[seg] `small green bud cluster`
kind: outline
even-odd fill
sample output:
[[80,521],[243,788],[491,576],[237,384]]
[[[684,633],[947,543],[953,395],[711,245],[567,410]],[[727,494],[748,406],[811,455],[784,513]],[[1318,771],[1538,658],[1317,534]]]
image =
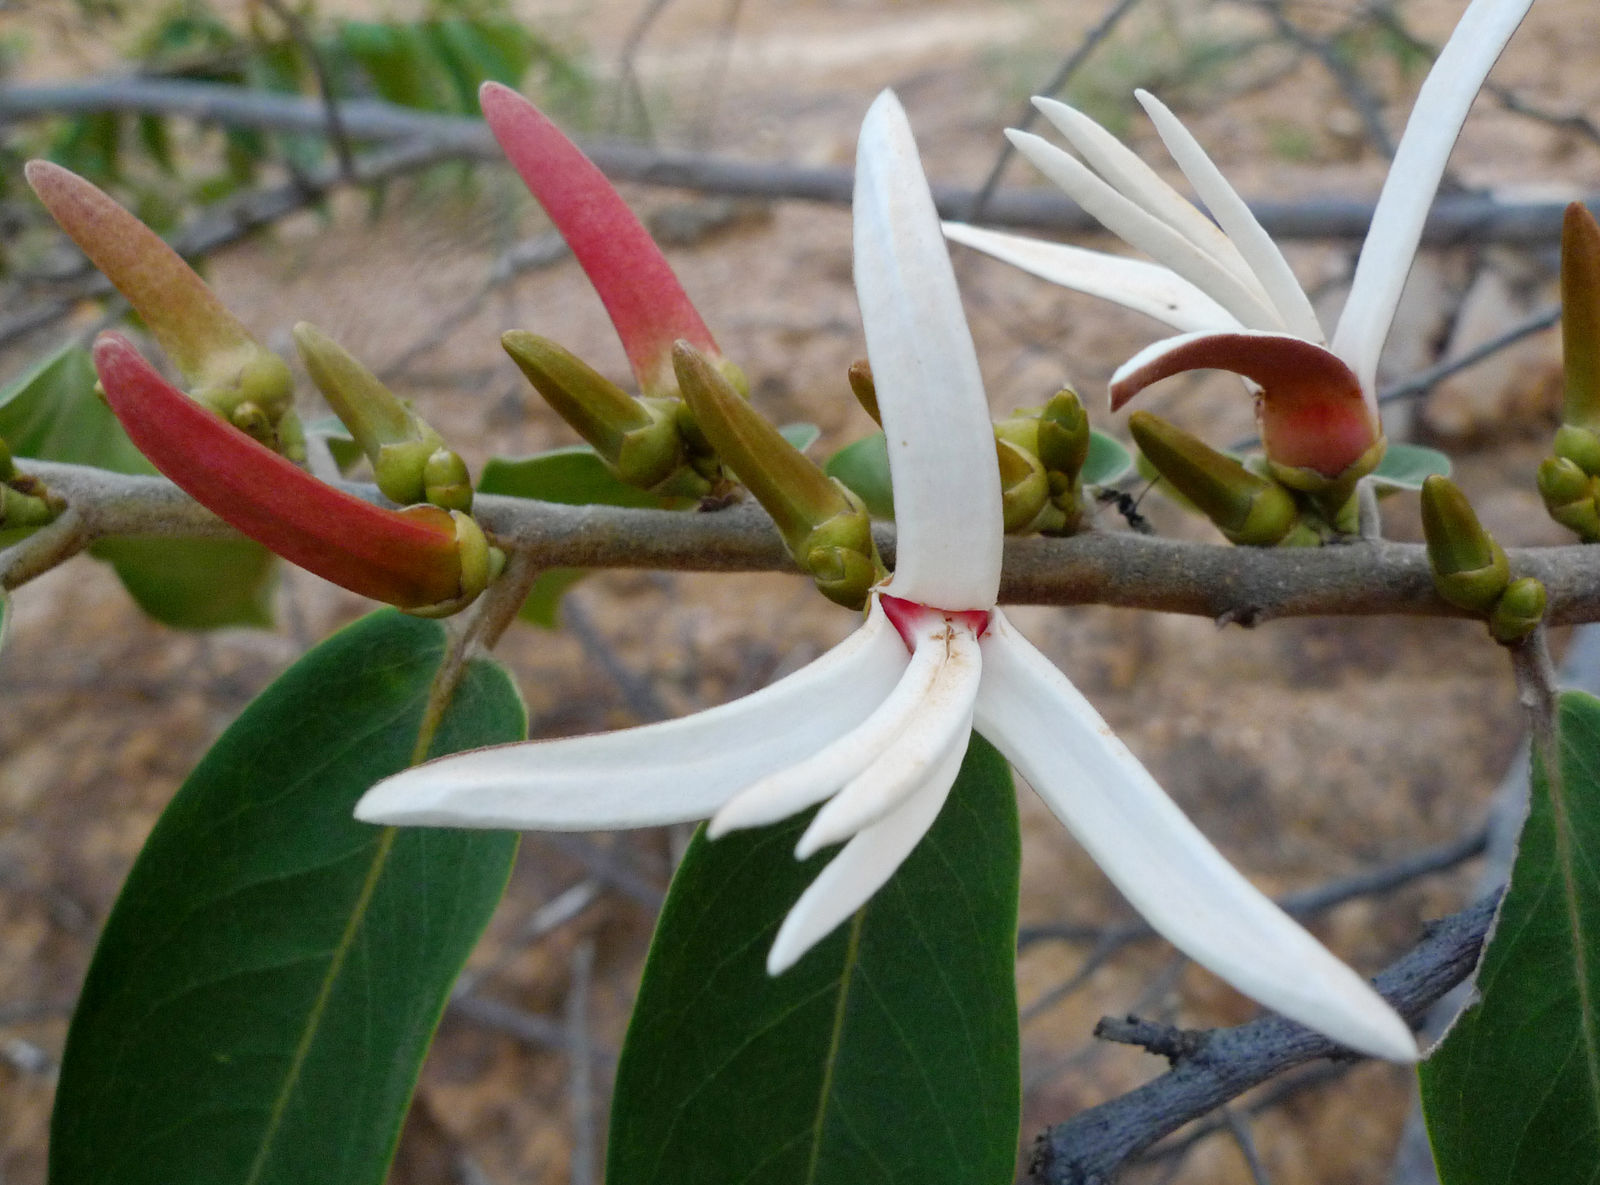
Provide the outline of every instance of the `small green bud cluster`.
[[1505,551],[1483,527],[1462,491],[1447,478],[1434,474],[1423,483],[1421,501],[1423,525],[1435,588],[1441,597],[1453,605],[1483,615],[1495,640],[1508,644],[1520,641],[1536,628],[1544,616],[1547,592],[1541,582],[1529,576],[1512,580]]
[[[472,517],[463,511],[451,509],[448,513],[454,527],[456,547],[460,563],[460,592],[458,596],[438,604],[408,607],[404,611],[415,616],[441,618],[455,614],[472,603],[503,571],[506,561],[504,552],[489,543],[482,529]],[[437,505],[419,504],[404,509],[401,513],[431,516],[440,514]]]
[[39,479],[17,472],[9,448],[4,441],[0,439],[0,530],[38,527],[53,521],[66,506],[60,497],[50,492]]
[[1549,514],[1557,522],[1575,532],[1584,542],[1600,542],[1600,226],[1580,203],[1569,205],[1563,223],[1561,279],[1564,377],[1563,422],[1554,439],[1552,453],[1539,466],[1536,482]]
[[1084,515],[1081,473],[1088,456],[1091,434],[1087,415],[1074,391],[1065,387],[1041,407],[1021,409],[994,424],[1001,476],[1005,528],[1008,533],[1070,534],[1081,527]]
[[1276,470],[1263,474],[1250,470],[1237,459],[1210,447],[1204,442],[1147,411],[1135,411],[1129,419],[1130,430],[1140,450],[1161,477],[1205,514],[1233,544],[1247,546],[1313,546],[1319,544],[1330,527],[1310,498],[1280,480]]
[[470,473],[460,455],[446,447],[440,435],[353,356],[313,326],[302,321],[293,330],[296,345],[312,379],[369,460],[379,490],[392,501],[403,506],[427,503],[448,511],[471,512],[473,489]]
[[206,368],[206,377],[189,394],[264,446],[301,465],[306,459],[304,430],[293,407],[294,381],[288,365],[276,355],[251,343],[245,350],[230,353],[229,360],[236,356],[238,361],[211,361]]

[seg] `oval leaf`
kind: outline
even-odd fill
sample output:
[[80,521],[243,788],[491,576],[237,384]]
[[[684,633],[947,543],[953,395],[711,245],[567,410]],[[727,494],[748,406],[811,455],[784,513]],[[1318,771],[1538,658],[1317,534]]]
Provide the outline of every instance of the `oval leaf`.
[[1382,461],[1369,477],[1381,492],[1396,490],[1419,490],[1427,477],[1434,475],[1448,476],[1452,468],[1450,457],[1437,450],[1413,444],[1391,442],[1387,447]]
[[881,431],[843,447],[832,455],[824,465],[824,472],[839,481],[861,498],[871,516],[881,518],[892,518],[894,513],[886,437]]
[[1114,438],[1097,430],[1092,430],[1087,456],[1081,472],[1081,482],[1090,485],[1106,485],[1122,477],[1133,466],[1133,459],[1129,450]]
[[[313,1181],[381,1185],[423,1058],[454,978],[500,897],[513,861],[515,837],[500,833],[388,829],[357,823],[350,812],[361,792],[409,762],[446,638],[440,625],[387,611],[366,618],[315,648],[263,693],[219,739],[162,815],[128,877],[97,948],[67,1039],[50,1140],[52,1185],[301,1185]],[[526,728],[521,702],[503,670],[490,662],[471,663],[437,728],[429,754],[519,739]]]
[[1518,1182],[1567,1185],[1593,1182],[1600,1159],[1600,880],[1594,873],[1600,865],[1600,700],[1579,691],[1560,697],[1556,776],[1535,761],[1530,810],[1499,917],[1476,977],[1481,1000],[1466,1011],[1419,1071],[1425,1112],[1442,1185]]
[[1020,847],[1014,790],[1006,762],[975,735],[953,792],[934,826],[894,876],[856,917],[776,979],[764,972],[766,953],[787,910],[832,854],[797,863],[791,855],[806,818],[710,841],[697,832],[674,880],[657,929],[619,1066],[606,1179],[631,1185],[704,1185],[708,1182],[743,1182],[747,1185],[865,1185],[914,1181],[922,1185],[1010,1185],[1015,1169],[1020,1099],[1014,957]]

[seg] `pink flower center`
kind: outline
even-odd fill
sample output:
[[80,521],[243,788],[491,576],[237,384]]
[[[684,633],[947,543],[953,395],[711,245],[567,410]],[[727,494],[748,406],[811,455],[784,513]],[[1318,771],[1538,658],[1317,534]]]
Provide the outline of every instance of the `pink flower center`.
[[959,625],[971,631],[974,637],[981,638],[989,626],[991,614],[986,610],[944,610],[883,593],[878,593],[880,602],[886,614],[909,650],[914,651],[919,636],[925,634],[930,620],[937,619],[953,625]]

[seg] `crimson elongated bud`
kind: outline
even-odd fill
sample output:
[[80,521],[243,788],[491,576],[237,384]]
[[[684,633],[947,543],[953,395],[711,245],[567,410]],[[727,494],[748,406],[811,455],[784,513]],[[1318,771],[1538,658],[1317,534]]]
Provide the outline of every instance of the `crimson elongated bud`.
[[416,612],[435,614],[463,608],[485,587],[500,562],[474,521],[427,504],[397,511],[379,507],[323,483],[239,431],[164,381],[125,337],[110,332],[97,339],[93,359],[109,404],[135,445],[166,477],[237,529],[292,562],[354,592]]

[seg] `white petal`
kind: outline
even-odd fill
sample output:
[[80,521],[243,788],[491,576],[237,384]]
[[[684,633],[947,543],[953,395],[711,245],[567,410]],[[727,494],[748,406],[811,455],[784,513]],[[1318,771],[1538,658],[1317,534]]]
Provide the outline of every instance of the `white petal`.
[[1144,261],[947,221],[944,225],[945,238],[985,253],[1047,281],[1115,303],[1153,317],[1181,331],[1239,329],[1240,322],[1196,286],[1165,267]]
[[801,670],[756,693],[682,719],[605,734],[486,748],[425,763],[380,782],[357,803],[357,818],[388,824],[555,830],[591,830],[640,827],[708,817],[736,790],[774,770],[797,762],[851,729],[893,690],[909,658],[900,637],[875,602],[866,623],[849,638]]
[[1398,1061],[1415,1061],[1418,1050],[1406,1024],[1372,988],[1242,877],[1188,820],[1065,677],[996,613],[983,640],[983,683],[977,705],[976,726],[1017,767],[1131,903],[1168,941],[1254,999],[1357,1050]]
[[1120,193],[1180,234],[1263,298],[1268,295],[1236,245],[1224,231],[1117,138],[1088,116],[1057,100],[1035,96],[1032,103],[1071,144],[1090,167]]
[[809,758],[771,774],[737,793],[721,807],[711,821],[707,832],[713,840],[732,830],[768,825],[825,799],[869,766],[905,728],[926,697],[943,663],[943,654],[930,647],[918,647],[894,689],[860,724]]
[[944,767],[953,751],[958,762],[970,740],[974,702],[981,677],[981,655],[976,636],[965,625],[951,624],[940,637],[919,639],[916,654],[932,653],[938,657],[937,674],[904,730],[818,813],[796,846],[796,859],[804,859],[830,844],[842,842],[887,815],[927,780],[933,770]]
[[1005,133],[1023,156],[1109,230],[1206,292],[1249,329],[1282,330],[1281,319],[1265,298],[1182,235],[1116,191],[1068,153],[1033,134],[1009,130]]
[[1452,148],[1475,97],[1499,55],[1532,4],[1532,0],[1472,0],[1422,86],[1385,181],[1359,259],[1347,303],[1332,338],[1332,349],[1354,369],[1375,410],[1377,363],[1420,240],[1424,222]]
[[1322,345],[1323,331],[1310,302],[1283,255],[1244,201],[1189,131],[1166,106],[1147,91],[1136,90],[1136,98],[1143,105],[1172,156],[1239,253],[1282,318],[1287,331]]
[[860,133],[854,200],[855,278],[868,350],[888,444],[897,529],[896,565],[890,588],[894,595],[949,610],[985,609],[995,604],[1001,564],[1002,513],[992,428],[975,352],[935,209],[905,114],[892,93],[886,91],[872,104]]
[[785,918],[767,958],[768,974],[777,975],[790,967],[808,950],[858,910],[891,877],[934,822],[947,797],[960,768],[962,753],[959,749],[913,795],[883,819],[857,834],[813,881]]

